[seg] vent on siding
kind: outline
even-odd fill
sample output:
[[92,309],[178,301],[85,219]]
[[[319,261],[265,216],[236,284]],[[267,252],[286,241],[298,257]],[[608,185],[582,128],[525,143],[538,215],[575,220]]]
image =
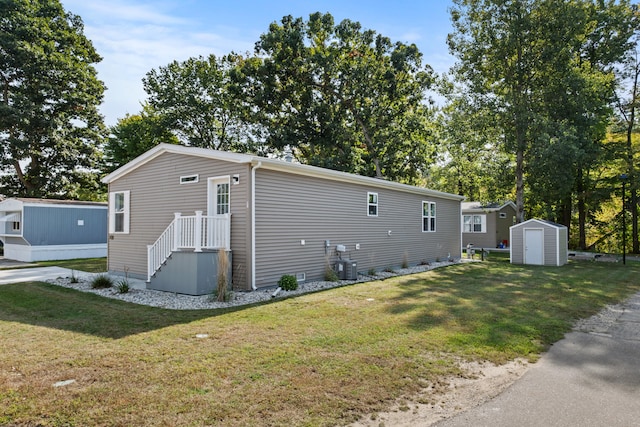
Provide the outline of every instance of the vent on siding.
[[499,217],[503,219],[507,217],[507,214],[505,213],[501,213],[500,212]]
[[182,184],[197,183],[199,180],[199,175],[197,174],[193,175],[183,176],[180,177],[180,184]]
[[306,274],[304,273],[296,273],[296,280],[299,282],[304,282],[306,279]]

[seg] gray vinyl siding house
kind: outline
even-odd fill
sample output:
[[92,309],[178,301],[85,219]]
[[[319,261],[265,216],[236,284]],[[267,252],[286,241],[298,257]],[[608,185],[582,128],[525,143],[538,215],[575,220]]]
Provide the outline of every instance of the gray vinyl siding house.
[[44,199],[10,198],[0,202],[0,239],[3,243],[5,258],[28,262],[35,261],[103,257],[107,254],[107,203]]
[[[201,294],[214,285],[167,283],[166,277],[183,277],[182,282],[211,280],[213,269],[197,266],[208,262],[189,263],[190,267],[174,267],[176,255],[206,257],[214,264],[219,250],[229,251],[232,262],[232,281],[234,290],[247,290],[275,286],[283,274],[291,274],[302,280],[323,280],[326,264],[333,268],[340,259],[352,259],[360,272],[378,270],[460,257],[460,196],[407,185],[268,158],[189,147],[161,144],[104,178],[109,185],[110,201],[110,227],[108,253],[109,272],[147,279],[149,288],[184,293]],[[156,257],[155,248],[163,238],[171,241],[168,259],[157,262],[158,271],[148,262]],[[217,230],[216,234],[228,233],[228,241],[222,236],[203,236],[188,244],[183,234],[198,230]],[[113,218],[117,210],[121,218]]]
[[545,220],[532,219],[513,226],[510,229],[511,238],[512,243],[510,249],[510,261],[514,264],[543,265],[550,266],[562,266],[568,262],[568,231],[566,226]]
[[510,227],[515,223],[516,211],[516,207],[513,202],[509,201],[505,203],[495,203],[485,204],[478,202],[462,202],[462,244],[464,248],[469,244],[473,244],[475,248],[508,248],[510,243],[509,232]]

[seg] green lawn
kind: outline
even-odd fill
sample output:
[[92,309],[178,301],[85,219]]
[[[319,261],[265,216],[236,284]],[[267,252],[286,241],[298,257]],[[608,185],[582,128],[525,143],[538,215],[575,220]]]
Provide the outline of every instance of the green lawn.
[[85,272],[106,272],[107,268],[107,259],[103,257],[104,258],[90,258],[66,260],[40,261],[36,262],[20,267],[11,266],[5,267],[0,266],[0,269],[29,268],[40,267],[57,266]]
[[[492,256],[489,262],[456,265],[419,274],[349,286],[260,305],[229,310],[175,311],[144,307],[40,283],[0,285],[0,409],[0,424],[42,425],[47,426],[122,425],[329,426],[346,424],[368,413],[386,410],[398,396],[411,396],[426,386],[460,373],[458,360],[485,360],[501,363],[520,357],[536,360],[549,345],[563,337],[575,320],[595,313],[606,304],[620,301],[639,289],[640,263],[614,264],[575,261],[563,267],[512,266],[504,258]],[[62,387],[52,387],[56,382],[73,379],[75,383]]]

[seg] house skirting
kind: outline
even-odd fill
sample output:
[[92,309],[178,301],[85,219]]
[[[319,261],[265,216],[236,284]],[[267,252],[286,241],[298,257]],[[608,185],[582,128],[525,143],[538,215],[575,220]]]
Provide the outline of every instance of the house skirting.
[[4,258],[15,260],[26,262],[86,258],[107,257],[107,243],[100,244],[62,245],[32,246],[28,245],[4,244]]

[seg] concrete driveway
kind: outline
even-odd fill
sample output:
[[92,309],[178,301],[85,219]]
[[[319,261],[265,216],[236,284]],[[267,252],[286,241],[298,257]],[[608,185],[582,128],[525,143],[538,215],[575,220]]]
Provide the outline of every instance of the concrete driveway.
[[519,380],[497,397],[477,407],[434,425],[440,427],[474,427],[539,426],[622,427],[640,425],[640,292],[622,304],[607,309],[598,315],[579,324],[574,332],[567,334],[564,339],[558,342]]
[[24,268],[16,269],[0,270],[0,285],[5,284],[30,281],[45,281],[49,279],[54,279],[60,277],[70,277],[74,275],[78,278],[91,278],[96,274],[78,271],[73,271],[70,269],[58,267],[38,267],[36,268]]

